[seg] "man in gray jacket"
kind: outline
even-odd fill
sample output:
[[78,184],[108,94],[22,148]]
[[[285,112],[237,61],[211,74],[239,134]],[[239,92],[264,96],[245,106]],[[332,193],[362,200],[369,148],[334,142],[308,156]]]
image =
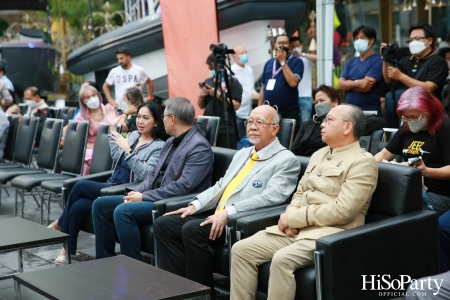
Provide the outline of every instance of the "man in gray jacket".
[[247,136],[254,146],[240,150],[235,155],[225,175],[212,187],[195,197],[188,207],[169,213],[157,219],[154,224],[154,233],[157,241],[158,263],[160,268],[213,288],[213,262],[209,247],[216,244],[224,243],[225,238],[223,232],[228,216],[235,213],[280,204],[286,201],[295,189],[300,168],[297,158],[289,151],[280,144],[276,136],[279,129],[279,118],[277,112],[271,107],[267,105],[256,107],[244,123],[247,129]]
[[172,197],[195,192],[201,192],[210,187],[213,163],[213,154],[209,142],[199,133],[194,125],[195,109],[188,99],[177,97],[166,100],[166,109],[162,116],[166,131],[171,137],[162,146],[159,160],[152,174],[124,197],[111,196],[101,197],[95,200],[92,209],[96,242],[96,258],[103,258],[115,255],[116,232],[119,238],[121,247],[121,253],[130,257],[141,260],[141,243],[139,227],[152,223],[152,216],[153,202]]

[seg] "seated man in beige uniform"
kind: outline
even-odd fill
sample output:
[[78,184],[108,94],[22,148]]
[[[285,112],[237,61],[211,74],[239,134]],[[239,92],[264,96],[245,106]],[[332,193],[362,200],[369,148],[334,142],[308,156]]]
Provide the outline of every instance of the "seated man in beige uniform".
[[339,105],[330,111],[321,126],[322,139],[328,146],[318,150],[312,155],[309,164],[285,213],[281,214],[278,225],[263,230],[251,237],[240,241],[234,245],[232,253],[231,282],[231,299],[254,299],[258,281],[258,266],[272,259],[268,291],[268,300],[294,299],[296,288],[293,272],[297,269],[314,264],[313,255],[316,245],[316,239],[348,229],[363,225],[377,181],[378,173],[377,163],[371,154],[361,149],[358,140],[364,130],[365,118],[360,108],[352,105]]

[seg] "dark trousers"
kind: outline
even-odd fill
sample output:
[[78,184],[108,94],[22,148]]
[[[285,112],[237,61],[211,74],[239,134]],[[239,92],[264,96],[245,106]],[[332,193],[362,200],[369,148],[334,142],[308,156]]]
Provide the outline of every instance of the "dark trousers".
[[300,125],[299,115],[300,113],[300,109],[295,109],[281,115],[281,118],[294,119],[296,120],[296,122],[294,135],[295,137],[299,129]]
[[141,239],[139,227],[152,223],[152,216],[153,202],[149,201],[135,202],[124,203],[123,196],[107,196],[99,198],[95,201],[92,207],[92,215],[94,224],[94,228],[96,240],[96,257],[97,259],[115,256],[115,249],[116,237],[119,238],[121,254],[140,260],[142,259],[141,252]]
[[62,228],[62,232],[66,233],[70,235],[70,254],[73,255],[76,253],[77,245],[77,237],[86,217],[91,217],[90,213],[92,208],[93,201],[100,196],[100,189],[111,186],[111,184],[95,182],[96,181],[80,180],[74,185],[70,194],[66,202],[66,204],[62,214],[58,220],[58,225]]
[[204,213],[196,215],[192,215],[182,219],[181,215],[163,216],[156,219],[153,227],[157,245],[158,263],[160,268],[212,288],[214,287],[213,280],[213,258],[209,247],[216,245],[224,245],[225,241],[225,232],[218,238],[214,241],[209,239],[209,236],[212,225],[210,224],[203,226],[199,225],[212,213]]

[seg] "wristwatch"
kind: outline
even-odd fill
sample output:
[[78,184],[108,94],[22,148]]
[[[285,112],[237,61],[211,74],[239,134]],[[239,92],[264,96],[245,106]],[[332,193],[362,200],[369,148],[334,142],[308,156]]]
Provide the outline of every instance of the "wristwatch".
[[282,67],[287,63],[285,61],[281,61],[280,64]]
[[124,154],[125,158],[129,156],[131,153],[131,151],[126,152]]
[[304,52],[302,52],[302,56],[305,57],[306,53]]
[[358,86],[358,80],[355,80],[354,83],[354,88],[357,88]]

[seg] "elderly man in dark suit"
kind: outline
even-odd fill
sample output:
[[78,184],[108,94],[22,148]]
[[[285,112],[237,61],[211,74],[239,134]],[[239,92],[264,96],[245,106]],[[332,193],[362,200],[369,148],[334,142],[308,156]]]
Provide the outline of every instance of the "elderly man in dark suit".
[[213,154],[209,143],[198,131],[194,124],[194,118],[195,112],[194,108],[188,99],[179,97],[167,99],[163,119],[166,131],[171,137],[166,141],[161,150],[160,159],[153,172],[148,178],[125,196],[111,196],[101,197],[94,201],[92,213],[96,238],[96,258],[103,258],[116,255],[114,251],[117,231],[121,246],[121,253],[136,259],[141,259],[140,249],[141,243],[139,227],[152,222],[151,214],[153,207],[153,202],[171,197],[194,192],[201,192],[210,187],[213,164]]

